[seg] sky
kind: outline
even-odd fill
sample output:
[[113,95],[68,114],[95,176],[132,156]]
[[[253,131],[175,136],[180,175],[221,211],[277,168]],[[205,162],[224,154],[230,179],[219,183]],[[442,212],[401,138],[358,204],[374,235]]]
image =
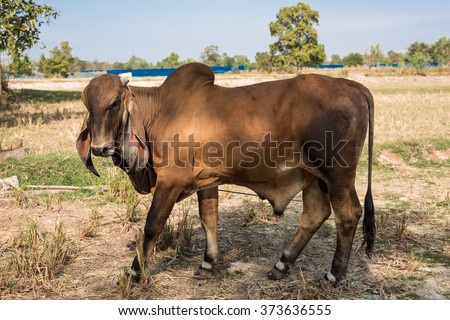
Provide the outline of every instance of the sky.
[[[40,43],[28,52],[30,58],[36,59],[43,53],[48,57],[48,50],[56,46],[62,41],[68,41],[73,48],[72,55],[84,60],[97,60],[111,62],[119,61],[126,62],[133,54],[154,63],[163,59],[173,52],[177,53],[182,61],[188,58],[199,59],[202,51],[209,45],[217,45],[221,54],[226,53],[230,56],[243,54],[253,61],[256,53],[270,50],[268,45],[276,40],[270,36],[268,24],[276,19],[276,15],[280,8],[297,4],[300,1],[282,0],[228,0],[224,1],[206,0],[164,0],[160,1],[148,0],[79,0],[75,1],[51,0],[36,0],[37,3],[50,5],[60,11],[60,16],[41,28]],[[442,36],[450,37],[450,0],[381,0],[373,1],[351,0],[305,0],[311,7],[319,12],[320,16],[318,29],[319,42],[325,45],[327,56],[338,54],[342,57],[352,52],[365,53],[370,45],[379,43],[386,52],[390,50],[405,52],[410,44],[416,41],[432,43]]]

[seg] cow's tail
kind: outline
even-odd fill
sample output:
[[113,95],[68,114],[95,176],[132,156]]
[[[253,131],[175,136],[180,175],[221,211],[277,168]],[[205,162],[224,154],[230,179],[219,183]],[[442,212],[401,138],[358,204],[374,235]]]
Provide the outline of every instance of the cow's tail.
[[368,140],[368,185],[364,203],[364,211],[363,228],[364,240],[363,244],[365,244],[366,248],[365,252],[370,258],[374,245],[376,233],[375,210],[372,195],[371,185],[372,183],[372,166],[373,150],[374,128],[374,102],[373,97],[367,89],[363,90],[368,102],[369,119]]

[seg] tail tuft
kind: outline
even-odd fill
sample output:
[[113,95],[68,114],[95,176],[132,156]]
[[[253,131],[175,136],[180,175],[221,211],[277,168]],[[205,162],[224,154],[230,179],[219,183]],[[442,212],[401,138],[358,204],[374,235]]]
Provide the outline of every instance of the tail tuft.
[[366,249],[365,251],[368,256],[371,257],[374,245],[376,235],[376,231],[375,212],[374,205],[372,197],[371,187],[369,185],[366,195],[364,203],[364,209],[363,230],[364,238],[363,245],[366,244]]

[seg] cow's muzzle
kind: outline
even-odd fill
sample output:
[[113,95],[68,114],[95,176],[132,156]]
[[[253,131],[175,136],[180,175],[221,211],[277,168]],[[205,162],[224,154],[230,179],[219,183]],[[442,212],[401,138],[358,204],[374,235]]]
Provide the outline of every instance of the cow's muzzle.
[[109,142],[107,142],[101,145],[91,145],[91,149],[93,154],[96,156],[104,157],[108,157],[113,156],[116,150],[116,143],[113,141]]

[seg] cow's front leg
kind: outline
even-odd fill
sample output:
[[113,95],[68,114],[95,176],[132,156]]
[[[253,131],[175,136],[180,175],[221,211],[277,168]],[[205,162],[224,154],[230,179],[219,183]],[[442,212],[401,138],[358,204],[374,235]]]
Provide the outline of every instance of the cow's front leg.
[[201,223],[205,233],[206,241],[206,245],[204,257],[204,260],[195,274],[198,277],[208,276],[212,273],[215,262],[216,263],[218,256],[217,234],[218,212],[218,188],[216,187],[206,190],[202,190],[197,192],[199,203],[199,214],[201,219]]
[[[145,264],[148,263],[148,258],[151,254],[155,246],[167,220],[182,189],[171,183],[158,183],[157,181],[151,206],[148,213],[144,230],[143,251],[142,249],[143,255],[142,259]],[[134,259],[130,272],[135,281],[140,281],[141,269],[137,255]]]

